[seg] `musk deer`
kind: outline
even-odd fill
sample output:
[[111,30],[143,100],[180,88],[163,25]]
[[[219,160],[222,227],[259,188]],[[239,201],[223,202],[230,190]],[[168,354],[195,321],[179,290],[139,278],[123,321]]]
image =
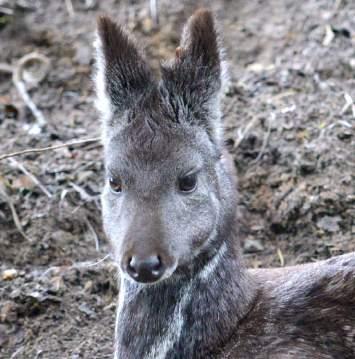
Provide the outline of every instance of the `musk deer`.
[[244,266],[239,247],[234,166],[223,146],[220,101],[225,75],[225,61],[214,19],[210,11],[202,9],[196,12],[188,21],[174,59],[161,65],[161,80],[155,79],[140,50],[128,34],[107,17],[101,17],[98,22],[97,53],[97,105],[102,114],[106,183],[102,196],[104,228],[112,244],[114,255],[120,270],[120,287],[116,326],[115,359],[174,358],[188,359],[230,358],[355,358],[355,252],[321,262],[280,269],[249,270]]

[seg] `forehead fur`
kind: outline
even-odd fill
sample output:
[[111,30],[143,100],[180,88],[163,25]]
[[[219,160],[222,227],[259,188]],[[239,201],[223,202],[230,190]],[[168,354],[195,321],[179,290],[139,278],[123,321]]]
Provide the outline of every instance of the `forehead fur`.
[[165,173],[170,172],[174,173],[179,170],[189,170],[189,167],[198,167],[206,163],[211,162],[211,158],[218,157],[216,147],[209,141],[207,133],[194,125],[181,125],[165,119],[158,119],[153,117],[147,113],[138,113],[135,118],[130,121],[113,136],[107,144],[106,149],[106,163],[110,169],[135,169],[139,171],[145,170],[160,169]]

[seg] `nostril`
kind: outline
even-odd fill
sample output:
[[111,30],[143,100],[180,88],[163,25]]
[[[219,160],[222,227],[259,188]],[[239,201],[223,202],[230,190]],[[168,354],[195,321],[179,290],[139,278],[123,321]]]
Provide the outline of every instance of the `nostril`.
[[137,261],[135,257],[130,257],[129,259],[128,257],[127,266],[128,271],[133,277],[137,277],[138,275],[137,268],[136,263],[137,265]]
[[161,257],[160,256],[156,256],[152,261],[152,271],[159,271],[161,269],[162,265]]
[[133,278],[138,281],[145,282],[153,282],[160,278],[164,271],[164,267],[163,262],[161,257],[157,255],[153,255],[145,258],[141,258],[134,256],[128,258],[126,266],[128,274]]

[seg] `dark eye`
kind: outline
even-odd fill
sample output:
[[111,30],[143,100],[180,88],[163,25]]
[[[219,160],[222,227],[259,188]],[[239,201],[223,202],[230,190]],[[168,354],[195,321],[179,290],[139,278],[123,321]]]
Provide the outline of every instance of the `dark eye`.
[[109,180],[109,184],[112,191],[112,192],[117,193],[123,192],[122,191],[122,182],[120,178],[116,178],[110,177]]
[[196,187],[197,183],[197,174],[195,173],[191,174],[189,174],[182,177],[178,179],[178,187],[181,192],[186,192],[186,193],[194,191]]

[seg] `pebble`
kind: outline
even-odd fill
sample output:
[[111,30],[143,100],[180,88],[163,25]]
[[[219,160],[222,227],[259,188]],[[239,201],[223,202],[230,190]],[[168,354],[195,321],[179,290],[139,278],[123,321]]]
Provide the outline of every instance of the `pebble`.
[[330,217],[332,216],[324,216],[317,221],[317,227],[325,231],[333,233],[339,231],[339,227],[338,222],[342,221],[340,216]]
[[303,176],[313,173],[316,169],[317,163],[312,161],[306,160],[303,159],[300,163],[300,174]]
[[93,319],[96,318],[96,314],[86,303],[82,303],[79,307],[78,309],[83,313],[88,316],[88,317]]
[[15,269],[7,269],[3,271],[1,276],[2,280],[4,280],[9,281],[14,279],[18,276],[19,272]]
[[252,253],[259,252],[264,250],[264,246],[262,245],[261,240],[248,238],[248,239],[245,240],[244,245],[244,252],[247,253]]
[[352,131],[350,129],[347,129],[343,130],[344,131],[338,133],[337,136],[340,140],[345,141],[351,139],[351,138],[353,135]]

